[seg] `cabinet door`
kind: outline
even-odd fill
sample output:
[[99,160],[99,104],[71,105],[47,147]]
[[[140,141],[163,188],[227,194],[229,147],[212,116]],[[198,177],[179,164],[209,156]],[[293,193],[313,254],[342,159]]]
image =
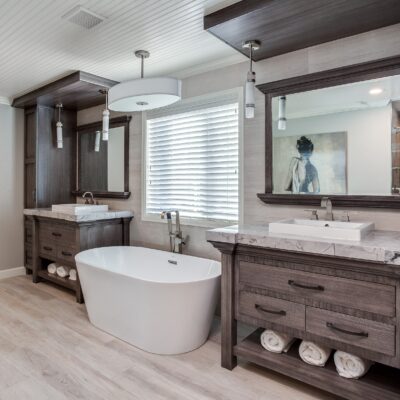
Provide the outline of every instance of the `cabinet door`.
[[36,199],[36,158],[37,136],[37,116],[36,109],[30,109],[25,112],[25,128],[24,137],[25,145],[24,143],[25,151],[24,155],[25,167],[25,208],[34,208],[37,206]]
[[63,127],[63,149],[58,149],[56,145],[56,113],[53,107],[38,106],[37,110],[38,120],[38,151],[36,159],[37,175],[37,207],[50,207],[54,204],[72,203],[76,201],[72,193],[75,187],[76,134],[76,111],[63,109],[61,116]]
[[25,163],[25,208],[36,208],[37,204],[36,199],[37,195],[36,194],[36,166],[35,162]]
[[30,110],[25,113],[25,162],[32,161],[36,158],[37,131],[37,115],[35,110]]

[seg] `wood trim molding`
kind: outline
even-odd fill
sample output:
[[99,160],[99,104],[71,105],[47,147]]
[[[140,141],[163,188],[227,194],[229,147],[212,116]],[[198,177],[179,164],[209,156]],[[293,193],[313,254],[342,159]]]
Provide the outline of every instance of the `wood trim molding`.
[[[130,122],[133,116],[127,115],[123,116],[120,116],[112,118],[110,118],[109,122],[109,126],[111,127],[120,126],[124,124],[126,124]],[[82,133],[88,131],[92,131],[97,129],[102,126],[102,121],[94,121],[96,122],[80,125],[78,125],[77,128],[78,133]]]
[[[78,97],[85,95],[87,95],[87,90],[90,86],[95,89],[105,88],[107,89],[119,83],[119,82],[108,79],[85,72],[81,71],[76,71],[53,82],[47,84],[41,87],[23,95],[15,98],[12,103],[12,107],[23,108],[38,104],[46,104],[52,106],[57,102],[61,102],[65,103],[63,96],[68,94],[68,92],[73,91],[75,100],[79,100]],[[98,99],[100,102],[91,102],[89,106],[100,104],[104,101],[104,96],[98,93]],[[75,91],[80,84],[86,87],[76,92]],[[82,109],[87,107],[84,106],[76,107],[76,104],[73,108]],[[64,103],[65,108],[71,108],[66,105]]]
[[257,85],[258,89],[265,94],[275,96],[323,88],[338,85],[383,77],[400,74],[400,55],[351,65],[317,72],[313,73],[289,78]]
[[207,241],[210,243],[223,254],[230,255],[234,254],[236,249],[237,245],[236,243],[227,243],[223,242]]
[[396,56],[333,69],[258,85],[258,89],[265,94],[265,192],[257,194],[258,198],[267,204],[320,206],[322,197],[328,196],[336,207],[348,207],[396,209],[400,208],[400,196],[336,195],[319,194],[311,195],[289,194],[273,194],[273,185],[272,116],[272,101],[273,97],[350,83],[396,75],[400,75],[400,56]]
[[7,279],[13,277],[25,275],[26,273],[25,267],[16,267],[14,268],[7,269],[3,270],[0,270],[0,280],[5,279]]

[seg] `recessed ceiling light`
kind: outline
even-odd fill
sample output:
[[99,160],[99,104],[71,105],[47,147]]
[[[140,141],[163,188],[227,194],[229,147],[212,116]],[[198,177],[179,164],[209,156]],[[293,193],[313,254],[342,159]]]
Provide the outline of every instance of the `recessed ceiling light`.
[[383,91],[383,89],[376,87],[378,88],[373,88],[369,90],[369,94],[372,95],[378,95],[382,93]]

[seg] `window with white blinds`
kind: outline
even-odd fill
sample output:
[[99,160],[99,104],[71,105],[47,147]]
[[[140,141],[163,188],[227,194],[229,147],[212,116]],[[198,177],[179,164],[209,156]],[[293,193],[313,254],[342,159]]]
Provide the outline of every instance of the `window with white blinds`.
[[239,120],[238,99],[232,95],[206,102],[194,102],[173,107],[168,110],[161,111],[161,116],[156,112],[147,114],[146,163],[146,185],[145,208],[146,214],[159,214],[162,210],[173,209],[179,210],[182,216],[188,218],[210,220],[238,221],[239,203]]

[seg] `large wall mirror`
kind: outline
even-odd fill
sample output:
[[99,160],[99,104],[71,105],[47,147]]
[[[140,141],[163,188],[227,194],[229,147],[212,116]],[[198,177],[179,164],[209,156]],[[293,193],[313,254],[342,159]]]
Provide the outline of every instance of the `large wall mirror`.
[[400,207],[400,58],[391,58],[267,84],[258,86],[266,95],[266,192],[258,195],[266,203],[318,205],[324,195],[328,197],[337,205],[367,207]]
[[87,191],[92,192],[96,197],[111,198],[128,198],[130,194],[129,189],[129,125],[130,117],[126,116],[110,119],[110,125],[108,139],[107,141],[102,139],[102,123],[98,122],[86,125],[78,126],[77,137],[77,187],[75,194],[80,195]]

